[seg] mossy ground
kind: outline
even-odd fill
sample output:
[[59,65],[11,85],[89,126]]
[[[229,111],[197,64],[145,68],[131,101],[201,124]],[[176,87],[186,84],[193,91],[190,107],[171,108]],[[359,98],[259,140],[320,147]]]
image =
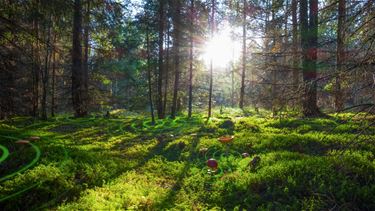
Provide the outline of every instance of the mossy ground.
[[[318,210],[325,209],[348,210],[375,210],[375,128],[369,124],[374,117],[359,118],[359,115],[349,114],[334,115],[326,119],[269,118],[267,114],[256,115],[238,110],[225,109],[223,114],[218,114],[208,122],[199,114],[189,120],[183,116],[174,120],[168,119],[158,122],[152,127],[148,118],[142,115],[130,113],[118,113],[110,118],[98,117],[75,119],[62,115],[47,121],[33,121],[28,118],[15,118],[10,121],[0,123],[0,143],[9,149],[11,155],[0,164],[0,179],[21,169],[35,158],[36,150],[28,145],[14,144],[16,140],[33,136],[40,136],[41,140],[35,142],[41,152],[41,156],[35,165],[0,182],[0,209],[9,210],[58,209],[62,210],[143,209],[152,210],[171,209],[184,210],[217,209],[253,209]],[[226,149],[217,139],[220,135],[235,134],[235,140],[229,147],[229,155],[225,156]],[[219,172],[213,175],[207,174],[206,160],[214,156],[219,162]],[[255,168],[250,168],[248,164],[256,155],[262,159]],[[227,118],[234,122],[234,127],[222,125]],[[250,157],[243,158],[239,155],[244,152],[250,153]],[[209,148],[206,153],[202,152],[202,148]]]

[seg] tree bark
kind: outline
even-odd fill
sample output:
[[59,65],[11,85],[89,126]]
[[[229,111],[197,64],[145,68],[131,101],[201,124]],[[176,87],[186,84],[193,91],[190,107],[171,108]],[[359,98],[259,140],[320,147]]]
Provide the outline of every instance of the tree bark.
[[247,5],[246,0],[243,0],[243,21],[242,25],[243,31],[243,38],[242,61],[242,70],[241,79],[240,98],[239,106],[242,110],[244,106],[244,101],[245,85],[246,67],[246,11]]
[[292,59],[293,77],[293,81],[294,89],[298,90],[299,78],[299,56],[297,50],[298,52],[298,32],[297,13],[297,8],[298,0],[292,0],[291,9],[292,7]]
[[302,64],[303,72],[304,88],[304,92],[302,100],[303,111],[304,117],[314,117],[322,115],[317,106],[317,68],[316,64],[317,60],[317,54],[318,22],[318,0],[310,0],[309,3],[310,6],[309,15],[307,14],[308,8],[307,0],[300,0],[300,11],[301,33],[301,46],[303,55]]
[[[33,22],[34,32],[36,39],[35,45],[33,45],[33,83],[32,87],[33,91],[32,104],[33,105],[32,110],[32,116],[36,119],[39,115],[39,93],[40,75],[40,71],[39,44],[39,21],[37,16],[36,16]],[[39,1],[36,1],[36,9],[38,12],[39,8]]]
[[14,114],[15,108],[14,99],[13,95],[14,97],[15,78],[13,74],[14,73],[16,68],[12,62],[15,58],[14,59],[14,55],[8,55],[10,56],[0,62],[1,65],[0,70],[0,91],[1,89],[0,96],[0,119],[5,119]]
[[84,88],[83,93],[83,97],[84,103],[87,107],[88,106],[89,100],[88,92],[89,70],[89,61],[88,63],[89,55],[89,47],[90,25],[90,0],[88,0],[87,3],[86,8],[84,28],[84,49],[83,68],[83,86]]
[[231,69],[231,107],[234,107],[235,105],[234,99],[235,91],[234,84],[235,86],[235,77],[234,79],[235,67],[234,62],[232,62]]
[[[213,62],[211,57],[210,65],[209,86],[209,97],[208,114],[207,119],[209,119],[211,117],[212,113],[212,101],[213,83]],[[212,3],[211,24],[211,38],[213,37],[215,28],[215,0],[212,0],[211,3]]]
[[277,29],[278,31],[277,26],[275,18],[275,10],[276,4],[275,0],[273,0],[272,3],[271,8],[272,6],[271,13],[272,21],[271,19],[272,34],[272,46],[271,50],[272,64],[273,64],[271,68],[272,68],[271,74],[272,74],[271,78],[272,82],[271,89],[272,113],[274,117],[277,115],[277,104],[278,100],[277,93],[277,66],[277,58],[275,54],[277,54],[279,50],[275,48],[277,48],[277,44],[280,43],[280,35],[278,40],[276,38],[278,34]]
[[158,95],[157,100],[158,98],[157,109],[158,116],[159,120],[164,118],[163,105],[163,94],[162,90],[163,84],[163,63],[164,51],[163,47],[164,37],[165,15],[165,8],[164,10],[165,4],[165,0],[160,0],[159,3],[159,35],[158,44],[159,48],[158,57]]
[[85,105],[84,96],[85,85],[84,82],[84,72],[82,66],[82,51],[81,47],[82,29],[82,6],[80,0],[75,0],[74,3],[73,31],[72,57],[72,98],[73,108],[75,112],[75,117],[83,117],[87,115],[87,106]]
[[173,2],[174,6],[174,10],[173,15],[174,15],[173,20],[174,29],[173,33],[174,39],[174,67],[175,73],[174,86],[172,104],[171,114],[171,118],[175,118],[177,110],[178,91],[179,89],[180,69],[179,71],[180,65],[180,37],[181,17],[181,0],[174,0]]
[[52,77],[51,92],[51,116],[54,117],[55,115],[55,89],[56,71],[56,50],[55,48],[57,39],[56,41],[57,36],[55,31],[54,36],[53,42],[52,57],[52,74],[51,79]]
[[344,106],[344,100],[343,98],[344,96],[342,92],[341,85],[342,78],[341,75],[342,74],[344,70],[343,63],[345,59],[344,57],[345,55],[345,49],[344,45],[345,39],[345,28],[346,4],[346,0],[339,0],[338,5],[338,15],[337,36],[337,43],[336,64],[336,69],[335,92],[335,107],[336,111],[340,111],[343,110]]
[[190,118],[192,115],[192,101],[193,95],[192,97],[193,83],[193,48],[194,42],[193,44],[194,28],[194,14],[195,16],[194,9],[194,0],[191,0],[191,6],[190,11],[191,15],[190,26],[190,40],[189,59],[189,93],[188,112],[188,117]]
[[150,106],[151,122],[153,126],[155,123],[154,111],[152,97],[152,89],[151,80],[151,76],[150,55],[150,49],[149,32],[147,28],[146,34],[147,56],[147,70],[148,86],[149,104]]
[[47,93],[49,78],[49,65],[51,58],[51,54],[50,49],[51,49],[50,45],[51,31],[52,18],[50,18],[47,28],[47,39],[45,45],[46,43],[46,52],[44,62],[44,70],[41,75],[42,77],[42,95],[41,108],[42,112],[41,113],[41,117],[43,120],[47,120]]
[[164,89],[163,112],[163,116],[165,116],[167,105],[168,94],[169,78],[169,60],[170,56],[169,52],[170,52],[169,48],[170,38],[170,29],[169,24],[168,22],[167,28],[167,32],[166,49],[165,67],[165,76]]

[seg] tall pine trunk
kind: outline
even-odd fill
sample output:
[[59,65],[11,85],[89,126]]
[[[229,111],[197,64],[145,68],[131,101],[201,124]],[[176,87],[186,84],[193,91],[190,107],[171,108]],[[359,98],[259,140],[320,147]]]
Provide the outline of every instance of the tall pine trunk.
[[[33,47],[33,82],[32,87],[33,91],[32,104],[32,114],[35,119],[39,116],[39,94],[40,74],[40,68],[39,47],[39,20],[38,16],[36,16],[33,22],[34,33],[36,38],[35,46],[34,44]],[[39,7],[39,1],[36,1],[36,9],[38,13]]]
[[345,39],[345,25],[344,27],[346,12],[346,0],[339,0],[338,5],[338,15],[337,36],[337,44],[336,65],[336,70],[335,91],[335,107],[336,111],[339,111],[343,110],[344,106],[344,100],[343,98],[344,96],[341,88],[342,78],[341,76],[344,70],[343,63],[345,59],[344,57],[345,55],[344,45]]
[[164,84],[163,109],[163,116],[165,116],[167,105],[168,94],[169,78],[169,69],[170,52],[169,46],[170,40],[170,34],[169,23],[168,21],[167,30],[166,48],[165,66],[165,80]]
[[[297,8],[298,0],[292,0],[291,6],[292,12],[292,59],[293,83],[294,91],[298,92],[299,80],[299,64],[298,45],[298,32],[297,13]],[[300,95],[297,95],[297,99],[295,105],[299,102],[298,97]]]
[[245,85],[246,67],[246,13],[247,5],[246,0],[243,0],[243,21],[242,25],[243,29],[243,35],[242,59],[242,70],[241,79],[240,98],[239,106],[242,110],[244,106],[244,101]]
[[321,115],[317,105],[317,63],[317,59],[318,17],[318,0],[309,0],[310,9],[308,15],[308,7],[307,0],[300,0],[300,11],[301,33],[301,45],[303,57],[302,58],[303,77],[304,83],[304,91],[302,101],[303,111],[304,117],[313,117]]
[[195,16],[194,9],[194,0],[191,0],[191,6],[190,11],[191,15],[190,26],[190,38],[189,36],[190,41],[189,58],[189,93],[188,112],[188,117],[190,118],[192,115],[192,98],[193,98],[192,94],[193,86],[193,49],[194,23],[194,14]]
[[[213,60],[211,57],[210,63],[210,67],[209,84],[209,97],[208,114],[207,119],[209,119],[211,117],[212,113],[212,101],[213,83]],[[212,3],[211,24],[211,38],[213,37],[215,28],[215,0],[212,0],[211,3]]]
[[173,0],[174,8],[173,15],[174,13],[173,21],[174,29],[173,33],[174,39],[174,63],[175,77],[174,82],[173,97],[172,101],[171,118],[175,118],[177,111],[178,92],[179,90],[180,70],[179,71],[180,65],[180,41],[181,13],[181,0]]
[[46,46],[44,64],[44,70],[41,75],[42,77],[42,95],[41,108],[42,112],[41,113],[41,117],[43,120],[47,120],[47,93],[49,78],[49,65],[51,58],[51,51],[50,53],[51,45],[50,38],[51,40],[51,30],[52,18],[50,18],[49,22],[46,24],[48,24],[47,29],[47,37],[45,45]]
[[271,79],[272,83],[271,86],[272,112],[273,116],[277,116],[277,101],[278,103],[277,94],[277,65],[276,67],[277,61],[277,55],[274,54],[276,54],[278,50],[275,51],[275,50],[280,42],[280,36],[278,40],[276,38],[278,34],[278,30],[275,18],[276,14],[275,13],[276,1],[274,0],[272,1],[271,18],[272,16],[271,24],[272,30],[271,28],[272,40],[272,50],[271,55],[270,53],[272,59],[271,64],[272,62],[271,69]]
[[151,76],[151,68],[150,59],[151,61],[150,54],[150,48],[149,31],[147,27],[146,32],[146,36],[147,54],[147,72],[148,86],[148,90],[149,104],[150,106],[151,122],[153,126],[155,123],[154,110],[152,98],[152,93]]
[[89,64],[88,60],[89,56],[89,47],[90,25],[90,1],[87,1],[85,16],[84,21],[84,38],[83,40],[84,44],[84,48],[83,67],[83,89],[84,87],[83,94],[83,99],[86,106],[88,106],[89,99],[88,98],[88,91],[89,71]]
[[84,72],[82,66],[82,51],[81,47],[82,29],[82,6],[80,0],[75,0],[74,3],[73,31],[72,59],[72,100],[73,108],[75,112],[75,117],[83,117],[87,115],[87,106],[85,105],[84,94],[85,87],[84,80]]
[[159,3],[159,34],[158,45],[159,49],[158,56],[158,83],[157,87],[158,91],[157,104],[157,111],[159,120],[164,118],[163,105],[163,94],[162,90],[163,84],[163,63],[164,51],[163,47],[164,37],[165,15],[165,8],[164,10],[165,4],[165,0],[160,0]]
[[55,31],[54,34],[53,42],[52,55],[52,73],[51,80],[52,78],[51,87],[51,116],[54,117],[55,115],[55,90],[56,72],[56,50],[55,45],[56,47],[57,36]]

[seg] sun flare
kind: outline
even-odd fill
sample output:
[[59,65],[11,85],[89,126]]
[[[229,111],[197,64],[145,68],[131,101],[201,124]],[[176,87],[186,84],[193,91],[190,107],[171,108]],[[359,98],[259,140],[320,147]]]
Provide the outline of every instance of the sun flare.
[[202,58],[207,66],[210,65],[211,60],[213,62],[213,66],[223,68],[229,65],[233,61],[239,58],[241,52],[240,43],[233,40],[231,34],[231,30],[229,26],[225,26],[219,33],[215,34],[211,39],[206,42],[203,53]]

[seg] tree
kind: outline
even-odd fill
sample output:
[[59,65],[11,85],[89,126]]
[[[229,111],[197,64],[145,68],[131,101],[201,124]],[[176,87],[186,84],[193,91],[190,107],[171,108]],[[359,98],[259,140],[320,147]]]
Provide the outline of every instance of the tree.
[[[300,0],[300,22],[302,58],[303,79],[304,83],[304,91],[302,99],[303,113],[305,117],[313,117],[321,115],[321,113],[318,108],[317,103],[317,62],[318,28],[318,0],[309,0],[309,7],[307,0]],[[308,12],[308,7],[309,9],[309,15]]]
[[169,73],[170,65],[169,67],[170,55],[170,25],[168,20],[167,22],[167,30],[166,37],[167,35],[166,42],[166,46],[165,63],[165,80],[164,84],[163,109],[163,115],[165,116],[167,105],[169,81]]
[[279,49],[280,40],[275,38],[280,38],[280,36],[278,36],[278,29],[279,31],[278,25],[276,21],[276,9],[278,9],[277,1],[276,0],[272,0],[271,11],[271,15],[272,19],[271,21],[271,25],[272,43],[271,54],[270,54],[272,59],[271,62],[271,92],[272,112],[273,116],[277,116],[277,97],[278,99],[277,92],[277,65],[276,67],[277,61],[277,56],[276,54],[278,53]]
[[[40,74],[40,65],[39,44],[39,16],[34,16],[33,21],[33,29],[35,38],[36,38],[32,48],[33,56],[32,68],[33,74],[32,73],[33,78],[32,83],[32,106],[32,116],[35,118],[39,116],[39,94]],[[38,15],[39,13],[39,2],[40,1],[36,0],[34,4],[34,10]]]
[[240,99],[239,106],[242,110],[243,109],[244,103],[245,83],[246,69],[246,56],[247,58],[246,51],[246,23],[247,25],[246,19],[246,15],[247,5],[246,0],[243,0],[243,21],[242,19],[243,38],[242,45],[243,43],[242,52],[242,69],[241,80]]
[[173,33],[173,37],[174,43],[173,41],[174,55],[174,67],[175,75],[174,82],[173,97],[172,101],[171,118],[175,118],[177,110],[178,93],[179,89],[180,71],[180,45],[179,47],[181,40],[180,34],[181,26],[181,0],[174,0],[173,3],[173,26],[174,28]]
[[163,105],[163,94],[162,90],[163,86],[163,63],[164,51],[163,46],[165,19],[165,0],[160,0],[159,3],[159,9],[158,13],[159,17],[158,23],[159,27],[159,34],[158,45],[159,49],[158,60],[158,98],[157,96],[158,101],[157,108],[158,116],[159,120],[164,118]]
[[336,111],[341,111],[344,107],[344,96],[342,92],[341,85],[342,79],[341,75],[342,75],[344,70],[345,52],[344,44],[345,42],[345,28],[346,6],[346,0],[339,0],[338,5],[338,13],[337,34],[337,42],[336,63],[336,70],[335,91],[335,107]]
[[49,65],[51,58],[51,45],[50,41],[51,37],[52,19],[51,14],[49,20],[49,21],[45,24],[48,29],[44,31],[47,31],[47,37],[45,45],[46,51],[45,49],[44,67],[44,71],[41,72],[42,80],[42,94],[41,107],[42,109],[41,116],[43,120],[47,120],[47,92],[49,80]]
[[298,90],[299,78],[299,67],[298,69],[299,64],[298,45],[298,31],[297,14],[297,10],[298,0],[292,0],[291,6],[292,12],[292,58],[293,78],[293,83],[295,91],[297,88]]
[[86,86],[84,78],[84,72],[82,68],[82,51],[81,47],[82,35],[82,5],[80,0],[75,0],[74,3],[73,29],[73,33],[72,58],[72,100],[73,106],[75,113],[75,117],[83,117],[87,115],[87,107],[85,99],[85,86]]
[[55,46],[57,41],[57,36],[55,31],[53,41],[52,59],[52,73],[51,80],[52,78],[51,87],[51,116],[54,117],[55,115],[55,99],[56,81],[56,50]]
[[[209,97],[208,110],[208,114],[207,118],[208,120],[211,116],[212,112],[212,100],[213,82],[213,64],[212,57],[210,63],[209,88]],[[211,3],[212,4],[211,7],[211,38],[213,37],[215,28],[215,0],[212,0]]]
[[146,36],[147,60],[147,71],[148,89],[148,95],[150,108],[151,120],[152,125],[156,124],[155,123],[154,110],[152,98],[152,93],[151,76],[151,66],[150,62],[151,58],[150,53],[150,47],[149,30],[147,25],[146,27]]
[[193,83],[193,47],[194,45],[193,40],[194,32],[193,34],[194,28],[194,14],[195,16],[194,7],[194,0],[191,0],[190,11],[190,34],[189,41],[190,39],[189,58],[189,94],[188,113],[188,114],[189,119],[192,115],[192,101],[193,95],[192,97]]
[[89,71],[89,49],[90,25],[90,0],[88,0],[86,4],[86,8],[84,20],[84,38],[83,40],[84,44],[84,48],[83,67],[83,85],[84,91],[83,89],[84,95],[84,102],[86,105],[87,106],[89,100],[88,97],[88,91]]

